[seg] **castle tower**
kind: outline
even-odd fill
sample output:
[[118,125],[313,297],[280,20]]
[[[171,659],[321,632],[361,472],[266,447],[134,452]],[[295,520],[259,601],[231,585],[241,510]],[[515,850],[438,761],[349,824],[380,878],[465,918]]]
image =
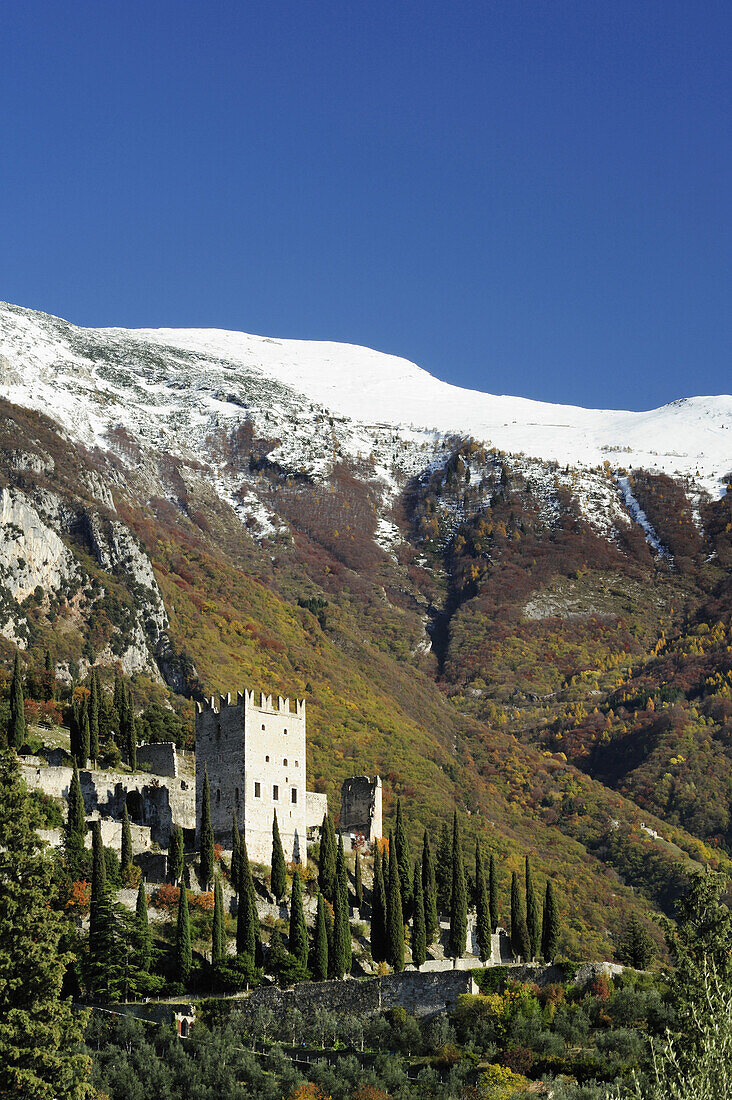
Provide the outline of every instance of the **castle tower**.
[[346,779],[343,783],[341,790],[341,803],[339,831],[345,834],[355,834],[362,835],[368,843],[382,836],[382,782],[380,777],[357,776]]
[[215,840],[230,848],[233,814],[244,837],[250,860],[269,864],[271,859],[273,815],[276,811],[286,861],[306,862],[306,720],[304,700],[296,700],[293,709],[288,698],[261,695],[245,690],[232,702],[230,695],[212,697],[197,705],[196,724],[196,808],[197,838],[200,833],[204,772],[208,772],[211,800],[211,817]]

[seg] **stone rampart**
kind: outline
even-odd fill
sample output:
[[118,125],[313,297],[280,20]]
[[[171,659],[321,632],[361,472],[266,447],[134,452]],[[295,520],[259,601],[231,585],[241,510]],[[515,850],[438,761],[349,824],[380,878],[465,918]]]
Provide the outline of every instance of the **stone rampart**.
[[148,768],[156,774],[173,778],[178,778],[178,761],[175,743],[171,742],[153,743],[139,745],[137,749],[137,760],[138,764]]

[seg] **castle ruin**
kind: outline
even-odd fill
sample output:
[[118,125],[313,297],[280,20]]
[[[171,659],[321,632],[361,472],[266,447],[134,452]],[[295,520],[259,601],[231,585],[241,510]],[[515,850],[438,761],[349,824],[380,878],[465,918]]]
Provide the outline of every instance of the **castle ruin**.
[[380,777],[357,776],[346,779],[342,784],[339,832],[350,835],[362,836],[368,844],[383,835],[382,826],[382,783]]

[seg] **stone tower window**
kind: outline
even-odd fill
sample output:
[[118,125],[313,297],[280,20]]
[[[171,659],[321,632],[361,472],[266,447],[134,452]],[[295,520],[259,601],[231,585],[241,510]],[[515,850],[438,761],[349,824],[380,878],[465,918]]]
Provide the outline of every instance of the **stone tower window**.
[[254,798],[261,798],[261,783],[258,781],[254,781]]
[[287,735],[288,731],[286,728],[283,731],[284,735]]
[[266,755],[265,757],[265,761],[268,762],[269,762],[270,758],[269,755]]
[[263,732],[265,729],[265,724],[262,724],[261,728]]
[[288,762],[287,758],[284,758],[283,761],[283,766],[285,766],[285,768],[288,764]]
[[299,763],[298,760],[295,760],[294,765],[295,767],[299,767]]
[[216,795],[216,802],[220,804],[221,798],[221,793],[220,788],[217,788]]
[[291,798],[292,804],[297,804],[297,788],[293,787],[291,790]]
[[235,789],[235,801],[238,805],[239,801],[239,789],[237,786]]
[[279,800],[279,789],[278,785],[273,785],[272,791],[273,791],[272,797],[274,802]]

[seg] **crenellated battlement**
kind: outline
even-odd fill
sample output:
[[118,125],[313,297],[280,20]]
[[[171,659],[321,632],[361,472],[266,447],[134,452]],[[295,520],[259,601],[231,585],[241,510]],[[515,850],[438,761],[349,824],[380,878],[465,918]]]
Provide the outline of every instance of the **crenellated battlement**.
[[231,693],[210,696],[196,702],[196,713],[200,715],[207,711],[219,714],[223,708],[244,707],[249,710],[269,714],[290,714],[305,719],[306,702],[304,698],[291,701],[289,697],[267,695],[253,690],[245,689],[236,693],[236,703],[233,703]]

